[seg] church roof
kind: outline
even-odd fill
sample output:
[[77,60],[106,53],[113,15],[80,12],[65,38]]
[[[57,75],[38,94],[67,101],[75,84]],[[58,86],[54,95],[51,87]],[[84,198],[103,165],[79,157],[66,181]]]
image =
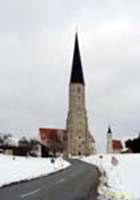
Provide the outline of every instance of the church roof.
[[79,47],[78,36],[78,35],[76,32],[75,41],[74,51],[73,58],[72,67],[71,76],[70,83],[80,83],[84,85],[85,84],[84,82],[84,78],[82,69],[82,65],[81,60]]
[[48,128],[40,128],[39,131],[40,136],[41,140],[41,141],[45,141],[46,139],[49,140],[56,141],[60,139],[62,134],[63,136],[65,132],[65,130],[64,129],[60,129]]
[[112,146],[114,150],[119,150],[123,149],[123,146],[121,140],[113,140],[112,142]]

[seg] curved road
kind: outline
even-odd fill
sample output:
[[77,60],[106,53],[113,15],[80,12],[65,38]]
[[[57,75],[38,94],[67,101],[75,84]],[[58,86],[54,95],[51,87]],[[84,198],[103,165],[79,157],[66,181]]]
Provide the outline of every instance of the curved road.
[[60,172],[52,175],[37,179],[27,182],[17,184],[1,188],[0,189],[0,200],[96,200],[97,195],[96,194],[96,190],[100,174],[97,168],[81,161],[75,160],[69,160],[72,164],[72,166],[63,171]]

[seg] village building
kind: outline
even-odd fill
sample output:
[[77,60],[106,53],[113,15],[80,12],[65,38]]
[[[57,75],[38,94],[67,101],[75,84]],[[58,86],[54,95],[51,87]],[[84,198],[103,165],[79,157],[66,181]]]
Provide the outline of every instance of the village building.
[[112,148],[113,152],[111,153],[121,153],[123,149],[123,145],[121,140],[113,139],[112,142]]
[[65,148],[67,147],[65,147],[66,135],[66,130],[62,129],[50,128],[40,128],[39,131],[39,139],[41,146],[41,153],[42,157],[51,156],[57,156],[63,153]]

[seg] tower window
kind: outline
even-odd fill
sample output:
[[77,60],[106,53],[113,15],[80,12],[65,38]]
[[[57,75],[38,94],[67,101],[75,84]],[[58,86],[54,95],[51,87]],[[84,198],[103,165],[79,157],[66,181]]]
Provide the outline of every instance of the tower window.
[[80,150],[78,153],[79,157],[81,154]]
[[81,136],[79,136],[79,139],[81,139]]

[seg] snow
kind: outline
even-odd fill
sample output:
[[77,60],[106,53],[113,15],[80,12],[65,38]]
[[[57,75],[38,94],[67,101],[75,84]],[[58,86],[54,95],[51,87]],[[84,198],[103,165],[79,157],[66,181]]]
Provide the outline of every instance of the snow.
[[55,159],[55,163],[51,163],[51,158],[37,158],[27,157],[29,158],[24,157],[20,157],[16,156],[14,160],[13,157],[14,156],[0,155],[0,187],[8,184],[25,180],[31,180],[31,179],[47,175],[51,173],[53,173],[66,168],[70,166],[70,164],[66,161],[64,160],[60,157]]
[[99,198],[97,199],[104,200],[122,200],[120,199],[127,200],[136,200],[140,199],[140,154],[115,154],[109,155],[105,154],[103,155],[98,155],[86,157],[82,159],[84,161],[95,165],[99,167],[100,170],[102,175],[100,179],[100,183],[98,188]]

